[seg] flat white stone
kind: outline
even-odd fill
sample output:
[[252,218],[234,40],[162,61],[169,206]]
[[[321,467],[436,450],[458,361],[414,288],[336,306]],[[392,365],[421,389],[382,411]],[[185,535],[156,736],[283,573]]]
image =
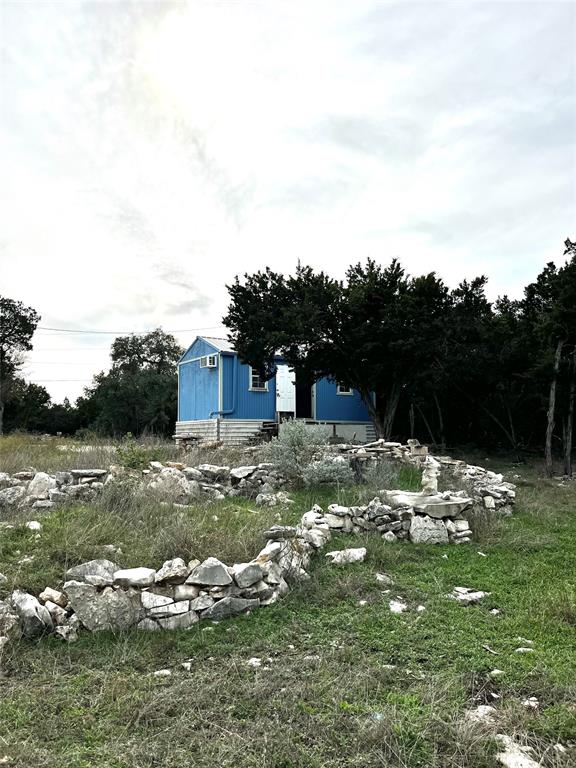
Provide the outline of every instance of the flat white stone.
[[114,582],[119,585],[124,586],[144,587],[153,585],[155,581],[155,573],[154,569],[143,567],[136,567],[138,568],[123,569],[119,570],[114,573]]
[[362,562],[365,558],[367,551],[365,547],[361,547],[359,548],[352,548],[326,553],[326,557],[331,558],[330,562],[334,565],[340,565],[358,562]]

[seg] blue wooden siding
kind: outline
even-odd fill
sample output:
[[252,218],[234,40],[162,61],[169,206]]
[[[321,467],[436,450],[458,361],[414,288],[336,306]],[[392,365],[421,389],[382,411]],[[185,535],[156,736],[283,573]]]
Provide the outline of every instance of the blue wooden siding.
[[214,354],[218,351],[211,345],[201,339],[197,339],[187,351],[178,365],[179,377],[178,421],[186,421],[208,419],[212,413],[218,409],[219,376],[219,368],[200,368],[200,359],[194,359],[209,354]]
[[218,351],[213,345],[200,338],[197,338],[184,354],[180,360],[180,363],[198,357],[217,353]]
[[[240,363],[237,356],[221,355],[224,360],[223,375],[223,412],[222,417],[228,419],[237,419],[274,420],[276,416],[276,381],[274,376],[268,383],[268,391],[250,391],[250,366]],[[232,413],[226,412],[233,409]]]
[[[250,386],[250,366],[241,363],[235,353],[219,352],[213,345],[198,337],[181,359],[179,366],[179,396],[178,421],[202,420],[218,416],[232,420],[274,420],[276,416],[276,377],[269,380],[267,391],[251,391]],[[338,395],[336,383],[328,379],[321,379],[316,383],[315,419],[319,421],[368,422],[371,418],[357,391],[350,395]],[[218,368],[200,368],[200,356],[218,354]]]
[[357,422],[370,421],[370,416],[358,392],[354,389],[352,395],[337,395],[337,383],[325,378],[316,382],[316,421],[346,421]]

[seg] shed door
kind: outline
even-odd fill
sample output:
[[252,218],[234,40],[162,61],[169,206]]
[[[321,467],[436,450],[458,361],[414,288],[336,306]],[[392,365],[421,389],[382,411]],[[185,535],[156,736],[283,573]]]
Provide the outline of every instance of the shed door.
[[295,412],[296,399],[295,378],[294,371],[287,365],[279,365],[277,368],[276,377],[277,399],[277,412],[291,413]]

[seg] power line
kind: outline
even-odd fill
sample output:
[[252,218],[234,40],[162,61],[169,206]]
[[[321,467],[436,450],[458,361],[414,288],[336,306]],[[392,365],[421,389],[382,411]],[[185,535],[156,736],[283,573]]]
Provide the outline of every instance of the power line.
[[[116,334],[139,335],[143,335],[151,332],[156,329],[141,331],[128,330],[120,331],[108,331],[98,330],[78,329],[58,328],[39,326],[37,326],[37,330],[61,333],[88,334],[99,334],[112,335]],[[226,327],[222,325],[215,326],[186,329],[180,329],[165,331],[168,333],[185,333],[199,331],[216,330]]]
[[83,379],[42,379],[30,380],[31,383],[41,383],[62,382],[81,382],[92,381],[92,378],[85,378]]

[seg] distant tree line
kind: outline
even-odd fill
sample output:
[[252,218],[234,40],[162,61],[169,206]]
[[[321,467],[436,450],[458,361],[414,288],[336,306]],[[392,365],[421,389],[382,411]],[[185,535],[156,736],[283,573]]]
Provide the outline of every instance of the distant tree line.
[[298,380],[311,382],[326,376],[359,391],[371,415],[378,435],[387,439],[417,437],[441,450],[449,445],[513,451],[520,458],[524,451],[544,450],[548,473],[553,473],[553,456],[561,456],[566,474],[572,474],[572,442],[576,380],[576,243],[566,240],[564,255],[569,258],[560,268],[549,262],[534,282],[525,287],[522,299],[514,300],[504,296],[491,303],[486,296],[487,277],[479,276],[450,290],[434,272],[415,277],[408,276],[397,259],[385,267],[372,260],[349,267],[343,282],[303,265],[288,277],[268,269],[236,279],[228,288],[231,300],[224,322],[241,359],[257,368],[266,379],[274,375],[274,355],[280,353],[295,370]]
[[[414,436],[438,449],[461,447],[511,451],[520,458],[527,452],[544,452],[548,473],[553,473],[553,460],[561,460],[566,474],[572,474],[574,408],[576,395],[576,243],[566,240],[562,267],[549,262],[517,301],[504,296],[491,303],[486,296],[486,276],[475,277],[450,290],[434,272],[414,277],[407,274],[397,259],[384,266],[372,260],[350,266],[343,282],[303,265],[288,277],[268,269],[236,279],[228,288],[231,300],[224,322],[241,359],[259,369],[265,379],[274,376],[274,355],[279,352],[296,371],[297,379],[311,383],[324,376],[359,390],[380,437],[403,440]],[[25,381],[19,372],[40,318],[33,308],[0,296],[0,429],[72,434],[86,428],[104,435],[153,434],[168,436],[173,433],[177,407],[177,361],[182,352],[173,336],[158,329],[147,334],[118,337],[111,346],[111,370],[97,374],[76,403],[53,404],[45,387]]]
[[[82,429],[109,436],[122,436],[128,433],[138,436],[145,434],[168,436],[173,435],[177,406],[177,383],[176,362],[183,352],[173,336],[158,329],[147,334],[117,337],[111,346],[111,366],[109,372],[99,372],[73,406],[66,398],[62,404],[53,403],[47,390],[42,386],[24,380],[18,372],[24,362],[21,351],[31,349],[31,338],[40,317],[34,313],[34,325],[28,327],[29,336],[25,345],[17,349],[6,340],[2,342],[0,319],[0,363],[4,352],[4,359],[10,360],[9,366],[4,365],[4,376],[0,380],[0,390],[3,394],[3,425],[5,431],[23,430],[35,432],[72,435]],[[35,311],[14,301],[11,323],[18,316],[28,316]],[[0,299],[6,305],[9,299]]]

